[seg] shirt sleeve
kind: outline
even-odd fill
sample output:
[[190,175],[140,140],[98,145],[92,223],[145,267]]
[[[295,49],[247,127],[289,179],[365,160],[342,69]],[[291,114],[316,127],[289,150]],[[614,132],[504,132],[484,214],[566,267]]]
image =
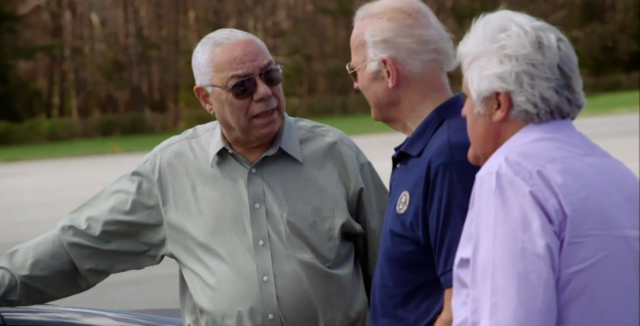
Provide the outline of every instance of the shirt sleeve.
[[14,306],[46,303],[74,295],[92,288],[111,274],[136,269],[140,269],[160,263],[166,253],[166,236],[161,202],[150,163],[146,162],[137,169],[121,177],[71,213],[53,230],[35,239],[19,245],[0,257],[0,306]]
[[356,258],[359,262],[362,269],[366,292],[368,297],[370,296],[371,285],[375,269],[377,264],[378,254],[388,195],[388,190],[380,178],[373,165],[367,161],[362,166],[360,172],[360,177],[363,185],[357,195],[356,215],[355,220],[360,224],[364,231],[364,236],[359,239],[356,243]]
[[473,325],[482,326],[510,325],[529,326],[555,325],[557,321],[556,292],[555,288],[560,244],[552,223],[546,212],[555,210],[543,205],[552,205],[552,198],[536,187],[508,172],[483,176],[477,180],[465,228],[456,260],[453,305],[454,325],[461,326]]
[[438,274],[442,285],[445,289],[452,286],[452,272],[456,251],[465,221],[476,172],[478,168],[465,161],[444,162],[435,167],[430,177],[426,201],[427,205],[427,220],[428,238],[432,248]]

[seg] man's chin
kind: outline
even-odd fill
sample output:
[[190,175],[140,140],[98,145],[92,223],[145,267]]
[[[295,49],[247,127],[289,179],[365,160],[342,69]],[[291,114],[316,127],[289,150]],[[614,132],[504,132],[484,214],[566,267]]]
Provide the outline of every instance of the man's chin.
[[372,120],[376,121],[377,122],[382,122],[382,120],[379,114],[372,108],[370,108],[370,113]]
[[254,135],[258,138],[264,139],[265,140],[270,139],[276,136],[282,128],[284,124],[284,119],[278,112],[278,116],[274,117],[270,121],[257,124],[254,125]]
[[468,160],[470,163],[471,164],[475,166],[482,166],[484,163],[484,161],[481,156],[477,154],[474,150],[470,148],[467,155]]

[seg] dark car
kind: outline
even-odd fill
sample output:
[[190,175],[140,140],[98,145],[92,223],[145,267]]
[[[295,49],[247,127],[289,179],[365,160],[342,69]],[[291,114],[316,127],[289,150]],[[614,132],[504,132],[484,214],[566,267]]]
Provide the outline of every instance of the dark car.
[[147,314],[132,312],[114,311],[98,309],[75,308],[54,306],[55,305],[36,305],[32,306],[7,308],[0,308],[0,325],[15,326],[13,325],[34,326],[183,326],[183,322],[179,319]]

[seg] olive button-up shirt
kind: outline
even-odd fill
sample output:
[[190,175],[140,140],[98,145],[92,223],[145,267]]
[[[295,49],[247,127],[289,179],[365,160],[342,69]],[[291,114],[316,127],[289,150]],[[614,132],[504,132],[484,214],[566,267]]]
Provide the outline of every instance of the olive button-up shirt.
[[49,302],[87,290],[114,273],[143,268],[160,263],[165,256],[175,259],[180,267],[180,299],[185,325],[216,325],[359,326],[368,324],[368,293],[376,261],[387,196],[387,190],[372,165],[351,139],[338,130],[306,120],[285,116],[285,124],[273,146],[255,164],[249,164],[226,144],[217,121],[202,125],[169,139],[153,150],[135,170],[121,177],[64,219],[55,230],[11,250],[0,259],[0,305],[20,305]]

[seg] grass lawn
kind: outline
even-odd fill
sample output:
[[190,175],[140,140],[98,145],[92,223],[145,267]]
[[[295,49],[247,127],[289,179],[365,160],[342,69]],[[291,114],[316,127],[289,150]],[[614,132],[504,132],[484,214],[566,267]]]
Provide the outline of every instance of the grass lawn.
[[[10,161],[66,157],[73,156],[133,152],[145,152],[150,150],[174,134],[157,134],[155,135],[134,135],[118,137],[91,138],[57,142],[0,147],[0,161]],[[350,116],[319,118],[315,120],[335,127],[350,135],[385,132],[393,131],[389,127],[381,123],[373,121],[368,114]]]
[[588,96],[586,106],[580,116],[601,115],[605,114],[628,113],[638,113],[640,94],[640,90],[632,90],[634,91],[629,91],[595,94]]
[[[171,136],[171,134],[160,134],[158,135],[141,135],[74,140],[54,143],[20,145],[16,146],[0,147],[0,161],[9,161],[63,157],[85,155],[127,152],[143,152],[148,151],[161,142]],[[597,115],[638,112],[639,98],[639,90],[600,94],[595,94],[588,97],[587,104],[580,116],[583,117]],[[315,118],[314,120],[337,128],[350,135],[366,134],[393,131],[384,124],[373,121],[368,114],[350,116]]]

